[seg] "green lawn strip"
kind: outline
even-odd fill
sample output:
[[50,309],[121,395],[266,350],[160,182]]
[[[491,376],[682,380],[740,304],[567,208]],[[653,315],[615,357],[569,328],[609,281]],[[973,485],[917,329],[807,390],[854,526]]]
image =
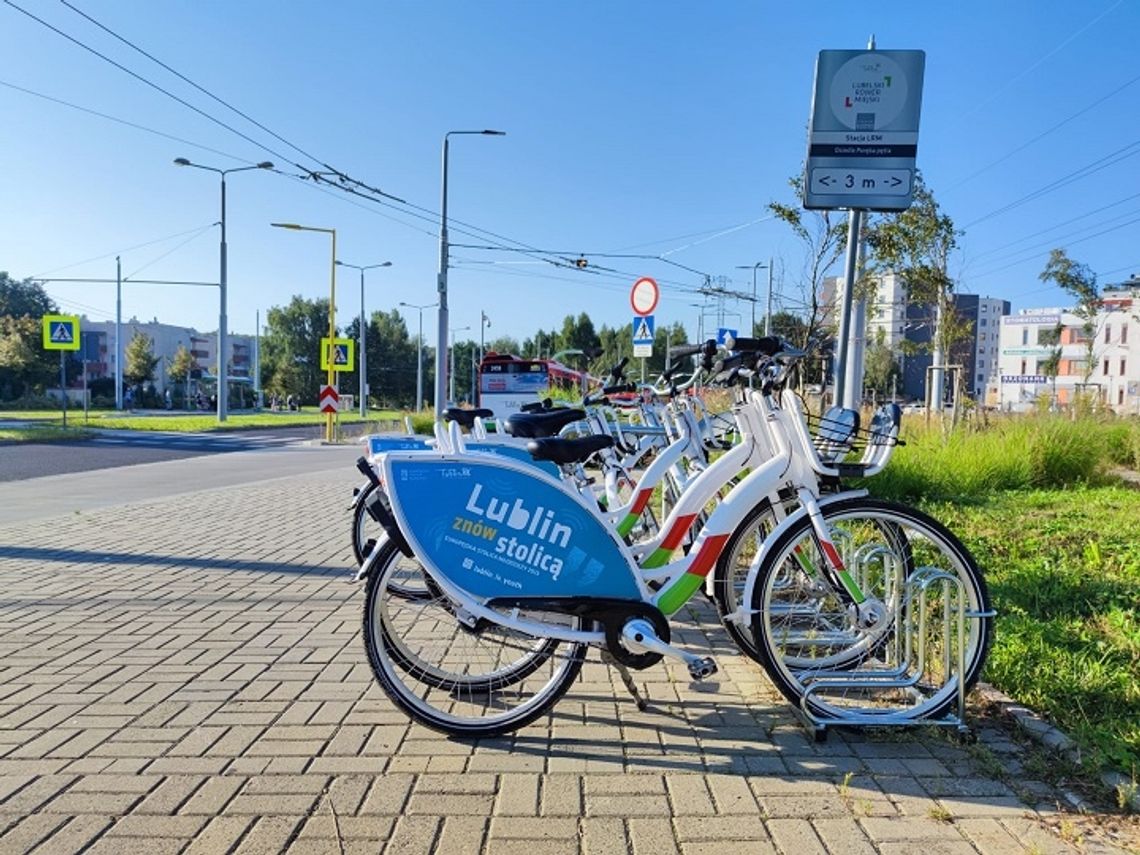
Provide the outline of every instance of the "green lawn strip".
[[[91,411],[85,421],[82,410],[69,410],[68,416],[69,422],[91,428],[148,431],[195,432],[273,427],[312,426],[316,429],[324,426],[326,417],[314,409],[300,412],[230,413],[226,422],[219,424],[214,413],[191,414],[163,413],[145,415],[107,411]],[[58,411],[0,411],[0,418],[35,422],[37,426],[61,426],[62,416]],[[370,412],[365,422],[377,430],[403,430],[403,413],[396,411]],[[339,421],[341,425],[360,424],[362,420],[357,412],[340,414]]]
[[31,443],[68,441],[80,441],[92,438],[95,434],[82,428],[42,427],[23,427],[19,428],[0,428],[0,442]]
[[1126,773],[1140,766],[1140,540],[1137,536],[1140,513],[1140,492],[1121,488],[995,492],[983,503],[968,505],[938,504],[927,508],[960,535],[983,567],[997,613],[994,645],[984,678],[1017,700],[1046,715],[1079,743],[1084,753],[1096,763],[1110,765]]

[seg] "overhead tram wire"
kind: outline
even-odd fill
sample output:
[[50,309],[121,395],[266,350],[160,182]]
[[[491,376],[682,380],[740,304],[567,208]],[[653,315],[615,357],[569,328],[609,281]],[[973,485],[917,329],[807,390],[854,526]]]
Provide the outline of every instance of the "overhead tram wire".
[[1080,180],[1135,155],[1140,154],[1140,140],[1135,140],[1127,145],[1041,187],[964,225],[963,229],[968,229],[980,223],[1005,213],[1062,187]]
[[1094,209],[1017,239],[979,253],[970,260],[974,262],[981,258],[1001,251],[1064,226],[1140,197],[1140,193],[1135,193],[1103,206]]
[[[255,120],[199,85],[66,1],[60,0],[70,9],[187,83],[309,159],[323,166],[339,179],[333,183],[318,172],[310,169],[181,98],[163,87],[121,64],[23,8],[11,0],[2,0],[9,6],[141,82],[172,99],[219,126],[233,133],[284,162],[289,163],[306,173],[308,177],[348,191],[374,202],[381,202],[377,198],[361,193],[353,188],[344,187],[345,183],[352,183],[382,197],[394,200],[415,211],[430,215],[433,224],[438,221],[439,215],[427,208],[410,203],[363,183],[330,166]],[[542,257],[540,253],[526,243],[457,219],[451,219],[452,229],[458,233],[479,237],[454,226],[458,225],[537,253],[535,257]]]
[[[1037,249],[1025,258],[985,272],[972,274],[970,278],[975,279],[987,277],[1019,265],[1030,262],[1041,255],[1042,251]],[[1073,246],[1132,225],[1140,224],[1140,217],[1131,220],[1093,234],[1078,239],[1065,242],[1066,247]]]
[[216,223],[211,223],[197,228],[173,234],[110,252],[106,254],[75,262],[30,276],[29,278],[36,279],[86,264],[114,257],[131,251],[192,234],[196,237],[207,230],[213,227]]
[[19,86],[4,80],[0,80],[0,85],[20,92],[82,112],[86,113],[183,144],[246,164],[253,165],[253,161],[198,143],[98,111]]
[[[97,27],[158,65],[195,89],[231,111],[310,160],[324,165],[321,160],[272,130],[191,79],[78,8],[67,0],[59,0],[62,4]],[[290,159],[281,157],[286,161]]]
[[[177,251],[199,237],[207,231],[204,229],[195,234],[154,258],[129,274],[123,276],[123,281],[125,282]],[[221,225],[220,221],[212,224],[209,228]]]
[[981,266],[992,265],[1010,259],[1027,252],[1032,252],[1047,247],[1061,245],[1072,242],[1072,240],[1086,232],[1108,226],[1123,218],[1135,217],[1140,213],[1140,209],[1133,209],[1128,211],[1074,230],[1038,242],[986,260]]
[[943,192],[950,192],[974,179],[995,166],[999,165],[1070,122],[1095,108],[1140,80],[1140,74],[1128,81],[1092,103],[1048,128],[1006,154],[974,172],[947,188]]
[[1,1],[60,36],[122,71],[132,77],[175,101],[217,125],[235,134],[258,148],[271,154],[283,162],[291,163],[301,169],[306,169],[288,157],[249,136],[143,76],[121,64],[23,8],[11,0]]
[[1113,4],[1079,29],[1073,32],[1059,44],[1031,65],[1002,85],[993,90],[988,97],[979,102],[973,109],[960,117],[960,121],[971,117],[994,100],[1010,87],[1032,72],[1082,34],[1121,5],[1125,0],[1118,0]]

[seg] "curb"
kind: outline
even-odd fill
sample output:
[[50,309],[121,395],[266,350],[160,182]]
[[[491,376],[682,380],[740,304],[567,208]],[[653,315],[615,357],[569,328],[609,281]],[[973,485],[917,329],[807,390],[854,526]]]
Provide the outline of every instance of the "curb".
[[[1084,765],[1079,747],[1073,739],[1032,710],[1016,701],[991,685],[984,683],[978,683],[975,690],[983,699],[997,707],[1003,716],[1013,721],[1016,726],[1037,742],[1060,753],[1076,765]],[[1118,796],[1133,790],[1127,802],[1131,810],[1140,812],[1140,793],[1131,779],[1115,770],[1100,773],[1099,779],[1108,790]],[[1063,795],[1072,807],[1083,812],[1096,812],[1094,808],[1077,794],[1070,791],[1063,791]]]

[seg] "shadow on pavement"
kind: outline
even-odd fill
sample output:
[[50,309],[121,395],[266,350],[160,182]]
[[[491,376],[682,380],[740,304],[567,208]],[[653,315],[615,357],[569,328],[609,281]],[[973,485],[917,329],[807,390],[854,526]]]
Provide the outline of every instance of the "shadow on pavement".
[[0,558],[6,558],[67,563],[88,563],[92,564],[109,563],[172,568],[207,569],[234,571],[271,572],[298,574],[323,574],[330,575],[347,573],[350,567],[331,567],[326,565],[197,557],[191,556],[159,555],[34,547],[0,546]]

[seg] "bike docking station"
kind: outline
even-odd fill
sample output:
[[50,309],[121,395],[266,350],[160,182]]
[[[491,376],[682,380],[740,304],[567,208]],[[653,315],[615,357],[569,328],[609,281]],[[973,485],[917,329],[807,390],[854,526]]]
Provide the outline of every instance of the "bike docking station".
[[[798,706],[793,706],[794,714],[816,742],[825,742],[831,728],[888,728],[930,726],[954,729],[962,742],[974,742],[976,735],[966,720],[966,657],[967,621],[995,617],[996,611],[971,609],[961,578],[938,567],[918,567],[907,573],[908,561],[884,544],[868,544],[855,551],[847,565],[861,588],[874,586],[877,575],[884,581],[889,627],[881,650],[872,662],[849,670],[820,670],[800,678],[806,689]],[[918,685],[946,684],[954,680],[954,702],[938,717],[909,716],[904,702]],[[837,709],[828,696],[855,691],[868,702]],[[823,715],[818,709],[825,704],[835,714]],[[900,703],[884,706],[890,694]],[[818,639],[833,644],[842,640],[837,638]],[[849,696],[843,699],[846,704],[856,699]]]

